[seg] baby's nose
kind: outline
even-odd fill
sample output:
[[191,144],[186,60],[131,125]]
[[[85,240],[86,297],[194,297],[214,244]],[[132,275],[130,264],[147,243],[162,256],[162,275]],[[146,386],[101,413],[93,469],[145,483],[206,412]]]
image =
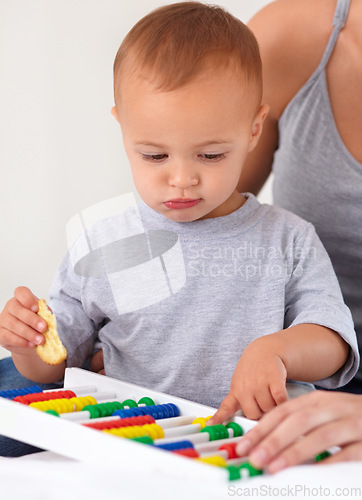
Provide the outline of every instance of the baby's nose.
[[197,185],[199,181],[198,176],[194,169],[188,166],[179,165],[173,168],[170,173],[169,180],[170,185],[180,188],[186,188],[190,186]]

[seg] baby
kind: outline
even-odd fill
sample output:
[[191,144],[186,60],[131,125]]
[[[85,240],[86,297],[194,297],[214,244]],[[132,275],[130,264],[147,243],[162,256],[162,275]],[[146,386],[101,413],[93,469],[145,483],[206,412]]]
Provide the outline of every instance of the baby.
[[57,318],[59,334],[68,352],[68,360],[56,366],[48,366],[36,355],[34,346],[43,342],[44,326],[37,315],[37,299],[27,288],[19,287],[0,315],[0,343],[12,352],[14,363],[23,375],[37,382],[51,382],[62,378],[66,366],[82,366],[91,354],[96,338],[102,345],[106,375],[220,408],[213,419],[214,423],[223,421],[241,408],[247,417],[255,419],[287,399],[286,380],[315,382],[330,389],[347,383],[356,373],[359,357],[351,315],[344,303],[331,263],[311,224],[284,210],[259,203],[252,194],[239,194],[237,186],[246,156],[257,144],[269,108],[261,103],[262,89],[261,61],[255,38],[245,25],[221,8],[194,2],[182,2],[159,8],[141,19],[127,35],[116,56],[114,67],[115,105],[111,112],[120,125],[135,185],[142,200],[139,204],[93,222],[74,242],[60,266],[50,293],[50,305]]

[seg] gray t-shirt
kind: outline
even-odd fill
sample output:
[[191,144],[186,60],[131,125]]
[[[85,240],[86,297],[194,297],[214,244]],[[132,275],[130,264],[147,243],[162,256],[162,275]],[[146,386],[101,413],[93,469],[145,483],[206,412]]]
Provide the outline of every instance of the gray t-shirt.
[[57,318],[60,335],[68,351],[67,366],[81,366],[91,354],[97,337],[103,349],[106,375],[215,407],[227,396],[235,367],[246,346],[255,339],[301,323],[316,323],[337,331],[351,347],[348,359],[343,367],[331,377],[316,382],[323,387],[332,388],[347,383],[357,370],[359,358],[350,310],[345,305],[330,261],[311,224],[283,209],[260,204],[252,194],[246,194],[247,200],[241,208],[227,216],[184,223],[171,221],[142,202],[121,214],[97,221],[78,237],[61,264],[50,292],[50,304]]

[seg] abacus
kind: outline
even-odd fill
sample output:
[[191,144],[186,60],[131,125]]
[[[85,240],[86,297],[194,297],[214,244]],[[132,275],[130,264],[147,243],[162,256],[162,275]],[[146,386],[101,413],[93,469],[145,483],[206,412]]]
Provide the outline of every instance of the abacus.
[[252,421],[236,415],[227,425],[206,426],[207,418],[215,413],[216,409],[76,368],[67,368],[63,389],[43,392],[37,385],[24,390],[0,391],[0,434],[4,435],[71,458],[86,461],[108,463],[125,467],[144,468],[171,475],[202,478],[221,481],[241,479],[263,473],[249,465],[246,457],[238,457],[235,452],[235,445],[241,435],[256,424]]

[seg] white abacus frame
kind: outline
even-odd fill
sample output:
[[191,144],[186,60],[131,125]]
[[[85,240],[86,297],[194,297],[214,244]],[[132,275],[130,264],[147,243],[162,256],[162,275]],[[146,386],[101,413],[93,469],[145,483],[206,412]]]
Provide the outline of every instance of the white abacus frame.
[[[76,460],[107,465],[124,469],[142,469],[150,473],[165,474],[169,476],[199,479],[224,483],[228,481],[228,473],[223,468],[213,466],[172,453],[126,439],[119,438],[81,425],[73,421],[55,417],[19,403],[0,397],[0,434]],[[64,381],[64,390],[84,386],[95,386],[97,391],[115,391],[117,400],[132,399],[138,400],[142,397],[149,396],[158,404],[168,403],[172,402],[179,407],[181,415],[204,417],[214,414],[216,409],[180,398],[77,368],[67,368]],[[245,432],[251,429],[256,423],[243,417],[235,416],[233,420],[241,425]]]

